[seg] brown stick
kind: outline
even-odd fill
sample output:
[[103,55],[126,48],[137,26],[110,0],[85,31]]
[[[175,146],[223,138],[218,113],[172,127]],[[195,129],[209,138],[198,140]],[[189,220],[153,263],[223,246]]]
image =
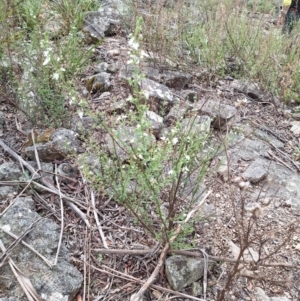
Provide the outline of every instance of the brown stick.
[[[116,249],[93,249],[91,250],[102,254],[110,254],[129,255],[133,255],[131,256],[137,255],[137,256],[141,255],[145,255],[153,253],[153,249],[146,249],[142,250],[136,249],[132,250]],[[194,257],[198,257],[203,258],[203,254],[198,252],[194,252],[182,250],[170,250],[169,249],[168,254],[175,254]],[[274,267],[295,268],[300,269],[300,266],[292,264],[284,263],[278,262],[280,263],[268,263],[270,264],[265,263],[265,264],[260,262],[259,264],[260,266],[269,267]],[[220,261],[234,263],[238,260],[236,260],[231,258],[208,255],[209,261]],[[242,260],[241,258],[240,262],[243,263],[254,263],[255,265],[255,262],[250,260]]]
[[[133,281],[137,283],[143,284],[146,282],[144,281],[129,275],[110,268],[105,266],[103,270],[92,265],[90,265],[90,267],[97,271],[113,276],[114,276],[127,280]],[[165,288],[157,285],[151,284],[150,287],[164,292],[173,294],[173,295],[198,301],[206,301],[206,300],[192,296]],[[107,269],[113,272],[110,272],[104,269],[106,269]]]

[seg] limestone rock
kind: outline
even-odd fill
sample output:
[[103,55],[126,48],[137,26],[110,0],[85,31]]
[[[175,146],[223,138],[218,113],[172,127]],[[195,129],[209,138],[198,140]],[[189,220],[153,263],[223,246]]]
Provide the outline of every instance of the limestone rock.
[[270,299],[266,294],[264,290],[259,287],[255,287],[253,290],[255,298],[256,296],[257,301],[270,301]]
[[189,109],[189,107],[184,103],[180,104],[177,104],[172,107],[167,115],[164,119],[164,123],[168,126],[173,125],[177,122],[184,118],[185,114]]
[[167,86],[171,88],[175,88],[180,89],[184,88],[189,82],[192,76],[190,74],[179,71],[166,70],[165,72],[164,70],[161,76],[161,82]]
[[98,12],[89,12],[85,15],[83,23],[83,31],[86,35],[87,42],[96,43],[102,40],[106,36],[110,36],[115,34],[117,30],[120,23],[120,16],[117,10],[107,6],[107,7],[100,8]]
[[173,102],[173,96],[170,90],[166,86],[149,79],[142,79],[141,82],[140,86],[141,90],[144,94],[147,100],[147,101],[160,108],[164,106],[169,106],[174,103]]
[[235,115],[237,111],[235,107],[217,102],[212,100],[209,100],[205,101],[200,101],[195,104],[194,109],[195,110],[201,115],[206,114],[204,115],[208,115],[213,118],[212,124],[214,128],[219,129],[221,128],[229,122]]
[[99,91],[102,92],[108,91],[108,90],[110,87],[110,73],[102,72],[95,75],[94,75],[87,80],[86,87],[88,91],[94,93]]
[[[167,279],[170,285],[174,290],[179,291],[185,287],[191,284],[199,279],[203,276],[204,264],[204,260],[200,259],[190,258],[179,255],[175,255],[168,258],[165,263],[165,268]],[[208,263],[209,269],[211,269],[213,265],[211,262]]]
[[8,162],[0,165],[0,181],[7,181],[20,180],[18,179],[22,176],[22,172],[18,164],[9,162]]
[[151,128],[154,135],[157,139],[160,136],[162,127],[163,127],[163,118],[154,112],[150,111],[146,111],[144,115],[144,116],[151,124]]
[[[18,267],[31,281],[35,289],[43,300],[72,301],[76,295],[82,284],[83,278],[76,268],[68,262],[70,258],[66,247],[62,243],[58,264],[52,269],[43,261],[22,244],[18,244],[9,254]],[[60,227],[50,219],[46,218],[42,218],[33,228],[31,232],[25,236],[24,241],[30,245],[50,261],[53,262],[55,257],[60,234]],[[20,197],[4,214],[0,219],[0,229],[4,226],[8,227],[13,234],[20,236],[34,222],[41,218],[34,210],[34,200],[30,197]],[[23,290],[21,289],[10,268],[7,261],[1,269],[0,287],[4,288],[2,292],[12,300],[14,300],[10,298],[14,297],[21,301],[26,300]],[[0,230],[0,238],[6,248],[14,241],[10,236]],[[7,278],[12,281],[8,284],[3,282]]]
[[243,178],[249,181],[254,184],[258,183],[259,182],[265,178],[267,176],[268,172],[264,165],[265,163],[264,161],[258,158],[252,163],[242,175]]
[[[50,137],[50,141],[44,143],[40,143],[36,144],[36,148],[38,152],[40,160],[44,162],[52,162],[56,160],[60,160],[63,159],[69,155],[79,152],[79,142],[76,137],[76,135],[73,131],[62,128],[56,130],[52,133]],[[27,146],[24,151],[25,155],[30,159],[34,159],[35,157],[34,150],[34,146]]]

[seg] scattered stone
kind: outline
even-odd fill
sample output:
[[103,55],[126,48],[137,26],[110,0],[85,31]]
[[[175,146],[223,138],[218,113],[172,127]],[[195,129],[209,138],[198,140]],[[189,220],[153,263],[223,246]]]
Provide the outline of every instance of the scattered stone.
[[119,159],[124,161],[129,159],[130,154],[133,156],[132,149],[136,150],[143,145],[143,148],[147,147],[151,148],[149,147],[157,141],[154,136],[150,134],[142,135],[137,135],[136,128],[124,126],[120,126],[118,129],[113,130],[114,140],[110,134],[105,135],[105,140],[107,144],[108,150],[112,155],[118,157]]
[[[61,128],[56,130],[52,133],[50,137],[50,141],[44,143],[40,143],[36,144],[36,148],[38,152],[40,160],[44,162],[52,162],[56,160],[61,160],[72,154],[78,153],[79,149],[79,142],[77,139],[77,133],[67,129]],[[35,159],[34,146],[29,146],[25,148],[24,152],[27,157],[32,160]]]
[[192,285],[192,295],[196,297],[201,295],[202,293],[202,289],[201,285],[197,282],[193,282]]
[[181,92],[181,96],[185,99],[193,103],[196,102],[198,94],[196,91],[192,90],[184,90],[182,91]]
[[264,166],[265,162],[264,160],[258,158],[252,163],[242,175],[243,178],[249,181],[253,184],[255,184],[261,181],[267,176],[268,172]]
[[120,21],[120,16],[117,10],[106,6],[107,7],[100,8],[98,12],[89,12],[85,15],[83,23],[83,32],[85,33],[87,42],[96,43],[102,40],[105,36],[109,36],[113,35],[117,32]]
[[208,115],[213,118],[212,124],[214,128],[219,129],[221,128],[229,122],[235,115],[237,111],[235,107],[228,105],[222,104],[218,102],[210,100],[206,100],[208,101],[200,101],[195,104],[194,109],[194,110],[198,111],[199,114],[204,114]]
[[10,200],[16,195],[18,188],[17,190],[17,186],[0,186],[0,201],[9,200]]
[[280,141],[274,137],[261,130],[257,129],[256,129],[254,133],[254,135],[262,140],[271,144],[279,149],[283,149],[284,147],[284,143]]
[[94,73],[96,74],[104,72],[106,72],[108,68],[108,63],[104,62],[99,63],[101,64],[96,65],[94,69]]
[[262,99],[266,96],[256,83],[244,82],[242,82],[238,80],[233,80],[235,81],[232,81],[231,85],[236,91],[244,94],[255,100],[264,100]]
[[253,290],[254,296],[256,297],[257,301],[270,301],[270,299],[266,294],[264,290],[259,287],[255,287]]
[[58,166],[57,171],[58,175],[59,175],[63,176],[58,178],[61,182],[68,183],[73,182],[72,180],[76,181],[76,177],[77,179],[79,175],[79,169],[75,166],[74,166],[69,163],[63,163]]
[[[43,300],[70,301],[74,299],[82,284],[83,278],[79,271],[69,263],[70,257],[64,244],[62,244],[57,265],[52,269],[42,260],[26,247],[20,243],[10,251],[10,256],[22,273],[24,273],[31,281],[35,289]],[[46,218],[42,218],[39,222],[35,224],[29,234],[27,234],[23,240],[31,246],[37,251],[53,263],[55,258],[60,235],[60,227],[50,219]],[[34,210],[35,203],[31,197],[19,197],[16,201],[0,218],[0,228],[4,227],[8,229],[17,236],[21,236],[34,222],[41,218]],[[12,272],[6,260],[1,270],[0,285],[2,293],[11,298],[17,296],[17,300],[27,300],[18,282]],[[0,238],[6,248],[15,240],[0,230]],[[10,279],[10,284],[4,283],[6,279]]]
[[189,133],[193,135],[197,134],[198,133],[200,138],[203,134],[207,134],[210,132],[211,118],[208,116],[196,116],[194,117],[186,118],[182,120],[181,125],[181,129],[182,133],[186,134]]
[[[190,258],[179,255],[175,255],[168,258],[165,262],[165,270],[167,279],[172,289],[179,291],[201,278],[203,276],[204,264],[204,259],[198,259]],[[213,263],[209,261],[208,266],[209,271],[213,267]]]
[[293,121],[292,123],[291,121],[292,128],[290,129],[293,134],[298,137],[300,134],[300,121]]
[[168,71],[163,71],[161,78],[162,83],[168,87],[173,88],[182,89],[188,84],[191,79],[192,76],[190,74],[181,72],[182,71],[172,71],[166,70]]
[[225,182],[228,181],[230,174],[230,169],[227,161],[227,157],[225,156],[220,156],[219,159],[219,163],[220,161],[217,171],[218,174]]
[[145,76],[147,78],[154,81],[159,82],[160,82],[161,78],[160,77],[160,73],[159,69],[151,67],[144,67],[142,70],[142,72]]
[[132,78],[135,70],[133,65],[128,65],[124,64],[121,68],[119,72],[119,78],[124,80],[128,80],[128,79]]
[[16,181],[20,179],[22,175],[22,172],[18,164],[10,162],[8,162],[0,165],[0,181]]
[[98,74],[92,76],[87,80],[86,87],[88,91],[93,93],[101,91],[99,92],[102,92],[107,91],[110,87],[110,73],[102,72]]
[[174,125],[174,124],[184,118],[185,115],[189,108],[186,104],[182,103],[181,104],[177,104],[173,106],[167,115],[164,119],[164,123],[168,126]]
[[143,79],[141,82],[140,86],[141,90],[144,94],[147,100],[152,101],[157,104],[159,105],[163,103],[164,102],[166,102],[166,104],[172,104],[173,102],[173,96],[170,90],[164,85],[162,85],[152,80],[148,79]]
[[[53,172],[54,172],[53,164],[51,163],[40,162],[41,166],[41,176],[49,182],[49,183],[54,184],[54,176]],[[36,162],[34,161],[28,161],[28,162],[31,166],[37,170],[38,168],[38,166]],[[39,190],[42,188],[36,187],[35,188],[35,189]]]
[[159,138],[160,136],[163,125],[163,118],[155,113],[155,112],[150,111],[146,111],[144,115],[145,118],[150,121],[153,134],[156,138]]
[[279,297],[272,297],[271,296],[270,301],[292,301],[288,298],[283,296]]
[[80,135],[87,135],[93,128],[95,124],[95,120],[93,117],[87,116],[80,118],[77,116],[76,116],[72,118],[71,125],[71,130]]

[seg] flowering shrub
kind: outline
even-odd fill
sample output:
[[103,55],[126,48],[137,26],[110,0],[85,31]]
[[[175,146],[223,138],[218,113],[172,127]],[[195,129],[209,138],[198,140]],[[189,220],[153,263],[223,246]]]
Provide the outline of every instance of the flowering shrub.
[[[197,130],[196,117],[191,115],[183,127],[180,120],[174,127],[165,128],[166,134],[157,141],[152,134],[151,124],[145,117],[145,112],[149,109],[147,104],[140,102],[140,97],[144,97],[138,86],[139,81],[144,77],[137,71],[141,52],[139,48],[140,31],[142,26],[142,19],[138,19],[135,33],[129,37],[131,50],[130,57],[136,71],[130,82],[133,93],[129,100],[135,105],[135,109],[123,118],[116,118],[113,124],[105,122],[106,118],[102,118],[103,122],[98,126],[105,134],[102,145],[91,140],[87,143],[90,150],[81,158],[81,165],[84,173],[94,187],[103,194],[111,196],[120,204],[128,209],[136,221],[156,239],[163,242],[169,242],[175,223],[181,221],[190,208],[201,199],[200,187],[212,154],[211,150],[205,146],[209,136],[208,132]],[[85,163],[91,154],[97,157],[99,164],[99,170]],[[186,225],[186,230],[193,229]],[[186,231],[182,234],[186,237]],[[184,126],[184,136],[182,130]]]

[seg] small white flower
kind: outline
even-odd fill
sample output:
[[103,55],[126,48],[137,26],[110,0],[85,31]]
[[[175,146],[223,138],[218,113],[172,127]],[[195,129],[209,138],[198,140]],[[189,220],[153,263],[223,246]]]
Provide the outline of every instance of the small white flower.
[[139,154],[138,157],[139,158],[142,160],[144,159],[142,154]]
[[135,41],[135,39],[133,36],[128,42],[129,47],[130,47],[135,50],[138,50],[139,46],[139,43]]
[[170,175],[174,174],[174,170],[169,170],[168,173],[168,175]]
[[190,156],[189,155],[185,155],[186,161],[190,161]]
[[185,173],[189,171],[189,170],[185,165],[182,169],[182,172]]
[[61,73],[62,72],[65,72],[66,70],[66,69],[62,67],[63,68],[60,68]]
[[57,72],[53,74],[52,78],[57,81],[59,78],[59,72],[58,74]]
[[83,114],[85,114],[81,111],[79,111],[78,114],[81,120],[83,118]]
[[166,140],[166,137],[162,136],[160,139],[163,141]]
[[172,139],[172,144],[175,145],[178,143],[178,139],[179,138],[175,137]]
[[50,57],[48,56],[47,56],[44,61],[43,64],[43,66],[47,65],[50,61]]

